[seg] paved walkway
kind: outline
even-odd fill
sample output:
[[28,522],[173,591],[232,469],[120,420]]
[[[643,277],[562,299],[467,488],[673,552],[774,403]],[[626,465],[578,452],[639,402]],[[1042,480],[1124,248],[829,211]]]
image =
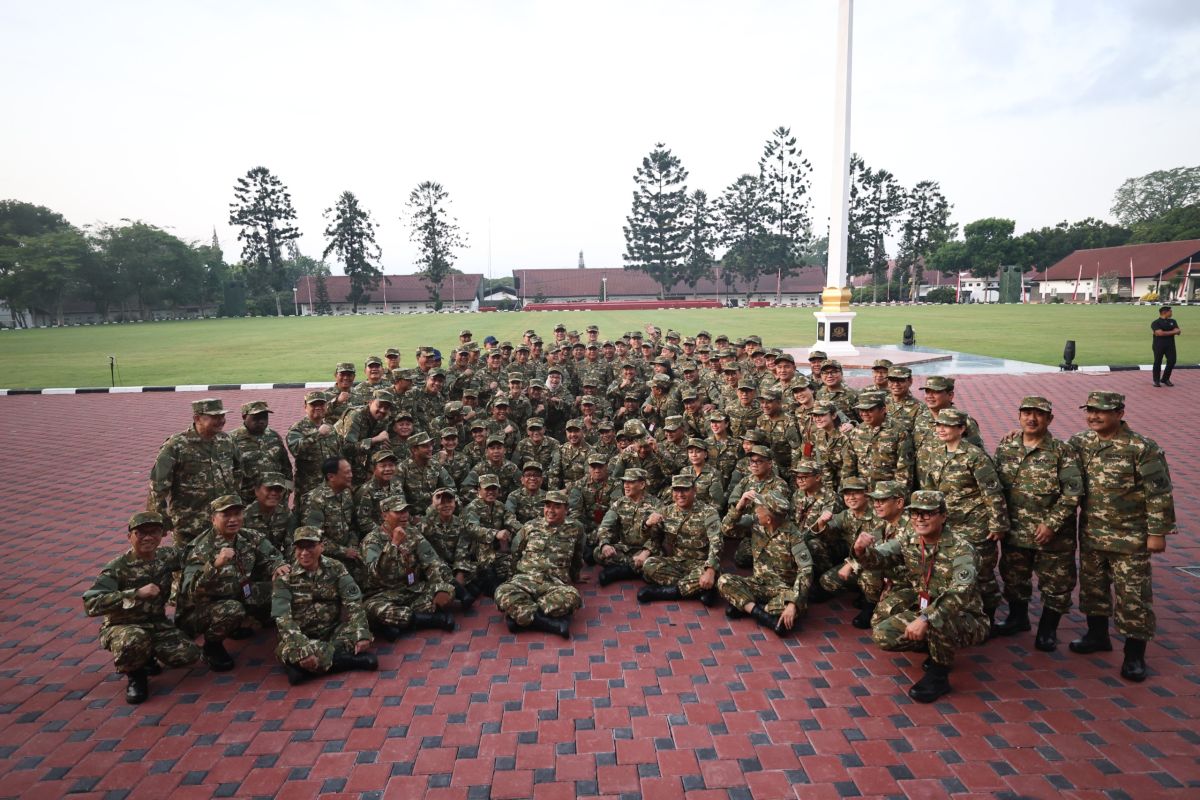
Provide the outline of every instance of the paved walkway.
[[[451,635],[423,632],[379,649],[382,670],[289,688],[265,638],[232,645],[240,669],[218,677],[202,666],[152,679],[149,702],[128,707],[108,656],[97,645],[97,621],[84,617],[79,598],[101,565],[123,548],[123,522],[144,500],[148,468],[162,439],[187,425],[189,394],[0,397],[0,483],[4,495],[0,539],[7,561],[0,586],[0,797],[247,797],[568,798],[593,795],[624,798],[921,797],[964,796],[1117,798],[1196,797],[1200,791],[1200,645],[1197,641],[1200,581],[1176,568],[1200,563],[1197,486],[1200,471],[1191,377],[1181,372],[1176,389],[1152,389],[1147,374],[1108,374],[975,376],[959,381],[959,404],[979,417],[989,447],[1013,424],[1018,398],[1039,391],[1056,402],[1060,435],[1083,428],[1079,404],[1089,389],[1112,388],[1130,394],[1129,422],[1168,449],[1182,530],[1155,565],[1159,636],[1149,647],[1150,680],[1134,686],[1117,677],[1120,651],[1093,658],[1036,652],[1029,636],[995,641],[966,652],[953,675],[956,692],[932,707],[911,703],[904,692],[920,672],[918,655],[884,654],[847,621],[855,612],[840,600],[813,608],[798,637],[786,641],[693,603],[638,607],[632,585],[598,588],[592,574],[570,643],[533,634],[513,638],[492,603],[482,602]],[[265,394],[278,411],[276,427],[284,430],[301,412],[301,390],[223,393],[228,408]],[[1076,612],[1062,626],[1064,643],[1083,627]]]

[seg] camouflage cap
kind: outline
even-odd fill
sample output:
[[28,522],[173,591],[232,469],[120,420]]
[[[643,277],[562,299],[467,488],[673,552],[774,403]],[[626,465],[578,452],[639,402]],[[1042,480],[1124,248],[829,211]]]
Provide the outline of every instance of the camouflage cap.
[[586,331],[591,332],[599,332],[599,326],[595,324],[591,324],[586,327]]
[[1027,409],[1043,411],[1048,413],[1052,413],[1052,404],[1047,398],[1039,396],[1025,396],[1022,400],[1019,406],[1019,410],[1025,410]]
[[[375,452],[371,456],[371,464],[377,464],[387,460],[397,461],[398,463],[399,459],[395,452],[389,449],[382,449]],[[410,442],[415,437],[410,437]]]
[[686,447],[688,449],[699,449],[708,452],[708,445],[704,440],[696,437],[687,438]]
[[315,390],[306,393],[304,397],[305,405],[319,404],[324,404],[328,402],[328,398],[325,392],[319,390]]
[[701,329],[696,335],[697,338],[702,337],[706,337],[711,339],[711,334],[706,330]]
[[580,405],[597,405],[597,398],[593,395],[589,394],[584,394],[580,399]]
[[628,402],[634,402],[636,403],[641,401],[641,397],[635,393],[628,393],[623,396],[623,401]]
[[269,407],[267,401],[253,401],[243,404],[240,409],[240,412],[243,417],[262,413],[273,413]]
[[599,342],[588,342],[586,345],[586,349],[593,350],[597,350],[601,348]]
[[559,322],[555,325],[553,329],[555,331],[561,331],[565,332],[567,329],[564,323]]
[[801,377],[793,383],[792,388],[793,396],[796,392],[803,391],[816,391],[813,382],[809,379],[805,377]]
[[934,421],[936,425],[963,427],[967,425],[969,417],[966,413],[960,410],[952,408],[946,408],[939,411],[936,415]]
[[429,434],[424,431],[419,431],[408,438],[407,443],[410,448],[430,444],[432,440]]
[[559,366],[553,366],[547,370],[547,375],[556,374],[560,376],[564,375],[564,371]]
[[1079,407],[1085,409],[1104,410],[1108,411],[1117,410],[1124,408],[1125,402],[1125,395],[1116,392],[1104,391],[1094,391],[1089,393],[1085,404]]
[[666,356],[660,356],[653,359],[653,364],[667,366],[673,366],[674,363],[672,359]]
[[855,408],[862,410],[872,409],[886,405],[886,394],[882,392],[872,391],[863,391],[859,395]]
[[766,350],[760,345],[752,348],[751,353],[752,357],[762,356],[766,356]]
[[647,475],[646,471],[640,468],[629,468],[624,473],[621,478],[623,482],[630,482],[643,480],[647,480]]
[[671,482],[671,489],[677,489],[686,490],[695,488],[695,478],[691,475],[684,474],[673,476]]
[[323,540],[321,529],[313,526],[301,526],[296,528],[292,536],[294,544],[304,541],[319,542]]
[[668,330],[666,334],[665,338],[669,340],[672,339],[681,339],[681,334],[674,330]]
[[813,405],[811,412],[812,415],[831,415],[835,413],[835,406],[826,402],[818,402]]
[[820,372],[835,371],[842,371],[842,366],[839,361],[831,359],[827,359],[820,364]]
[[582,420],[578,418],[573,418],[566,423],[565,428],[567,430],[575,429],[578,430],[582,430],[583,426]]
[[843,478],[840,488],[841,493],[845,493],[850,491],[859,492],[867,492],[867,482],[858,476]]
[[756,493],[755,500],[755,505],[759,505],[768,509],[772,514],[779,515],[784,515],[788,513],[791,504],[786,495],[778,491],[768,491],[761,493]]
[[889,359],[876,359],[872,366],[872,370],[888,370],[893,366],[893,362]]
[[191,402],[191,407],[193,414],[217,416],[223,416],[227,413],[220,399],[212,398],[207,398]]
[[924,386],[922,388],[923,391],[941,391],[939,392],[953,391],[955,386],[955,381],[953,377],[948,376],[934,375],[926,378]]
[[531,417],[526,424],[526,428],[530,430],[537,429],[544,429],[544,420],[539,417]]
[[529,352],[532,348],[527,344],[523,343],[519,343],[515,349],[515,352],[523,352],[521,351]]
[[372,355],[368,356],[365,362],[365,366],[369,367],[372,366],[382,366],[383,361],[378,355]]
[[492,473],[487,473],[479,476],[479,488],[489,488],[494,487],[499,488],[501,485],[497,476]]
[[631,438],[641,438],[647,436],[647,430],[644,424],[639,420],[630,420],[624,424],[623,429],[624,433]]
[[656,374],[647,383],[653,387],[664,388],[671,384],[671,379],[669,376],[662,374]]
[[447,487],[438,487],[433,493],[432,497],[435,501],[440,497],[448,496],[457,500],[457,493],[453,488]]
[[771,387],[764,389],[759,395],[760,400],[777,401],[782,399],[782,394],[780,390],[777,386],[771,386]]
[[522,373],[516,372],[510,372],[507,376],[507,381],[510,383],[525,383],[525,377]]
[[699,400],[699,397],[695,390],[691,389],[683,389],[680,396],[682,402],[690,402]]
[[385,352],[385,357],[389,358],[392,357],[400,357],[401,353],[399,349],[395,348],[387,348]]
[[907,505],[911,509],[931,511],[946,511],[945,495],[939,491],[927,490],[922,490],[913,492]]
[[473,421],[467,430],[472,433],[478,430],[486,430],[487,428],[486,424],[482,420]]
[[614,430],[614,426],[611,420],[605,419],[600,422],[597,426],[597,430],[602,432],[605,431],[610,431]]
[[407,381],[411,382],[415,379],[414,370],[410,369],[395,369],[390,371],[389,376],[390,380],[394,383],[401,381]]
[[211,512],[216,513],[221,512],[234,507],[243,508],[247,505],[236,495],[224,495],[213,500],[210,504],[210,508]]
[[795,364],[795,357],[791,353],[783,352],[776,355],[776,363],[785,362]]
[[725,342],[729,342],[729,337],[725,334],[721,333],[713,341],[716,343]]
[[259,486],[287,488],[287,480],[283,474],[273,471],[271,472],[266,472],[259,476],[257,483]]
[[744,340],[748,343],[758,345],[762,345],[762,338],[756,334],[753,334],[749,336]]
[[770,449],[764,445],[760,444],[755,444],[749,451],[751,455],[755,455],[770,459],[773,455]]
[[400,408],[395,411],[392,416],[392,422],[405,419],[412,421],[415,419],[411,411],[404,408]]
[[683,420],[682,416],[673,415],[664,418],[663,429],[668,431],[677,430],[683,426]]
[[493,399],[491,404],[493,408],[498,407],[508,407],[511,405],[509,399],[502,395],[500,395]]
[[513,345],[511,341],[504,341],[500,343],[500,349],[509,349],[509,350],[513,349]]
[[742,391],[746,390],[755,391],[757,390],[757,385],[755,381],[748,377],[744,377],[737,383],[737,390]]
[[568,505],[568,500],[567,493],[559,490],[554,490],[546,493],[544,500],[544,504],[549,504]]
[[460,330],[459,336],[473,336],[472,332],[468,329],[464,329]]
[[443,369],[437,368],[429,371],[426,378],[432,379],[436,379],[440,378],[445,379],[446,373]]
[[487,437],[486,444],[489,447],[496,444],[503,446],[508,446],[503,436],[493,434]]
[[890,379],[903,380],[911,379],[912,375],[912,372],[910,368],[905,366],[893,366],[888,369],[887,377]]
[[824,351],[818,350],[811,350],[806,358],[810,362],[817,361],[824,362],[828,357]]
[[792,474],[799,475],[820,474],[820,466],[816,461],[809,459],[802,459],[795,464],[791,469]]
[[522,472],[529,471],[536,471],[540,473],[545,472],[542,463],[532,460],[525,462],[522,467]]
[[593,453],[588,456],[587,460],[588,466],[605,466],[608,464],[608,460],[606,456],[600,453]]
[[441,430],[439,434],[440,438],[444,439],[449,438],[454,438],[460,436],[458,429],[454,427],[446,427]]
[[767,435],[762,429],[752,428],[746,430],[741,437],[742,441],[746,441],[753,442],[757,444],[766,444],[769,440]]
[[678,367],[684,372],[696,371],[699,368],[695,361],[688,359],[678,362]]
[[335,367],[335,373],[356,373],[356,368],[354,364],[350,362],[339,362]]
[[377,389],[372,392],[372,400],[382,403],[386,403],[394,406],[396,403],[396,395],[389,389]]
[[130,532],[144,525],[157,525],[161,527],[165,527],[165,521],[163,516],[157,512],[147,511],[142,511],[134,514],[129,518],[127,527]]
[[403,495],[391,495],[380,501],[380,510],[383,512],[401,512],[411,507]]
[[877,481],[873,490],[868,495],[873,499],[882,500],[897,497],[903,498],[908,494],[906,486],[902,483],[898,481]]
[[474,398],[478,399],[479,393],[477,389],[472,388],[468,388],[463,390],[462,395],[463,398]]

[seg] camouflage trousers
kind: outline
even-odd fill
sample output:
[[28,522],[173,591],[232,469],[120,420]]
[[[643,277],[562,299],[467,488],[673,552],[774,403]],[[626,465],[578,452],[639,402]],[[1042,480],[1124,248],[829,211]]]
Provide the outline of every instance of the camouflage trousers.
[[[733,558],[735,565],[743,569],[750,569],[753,565],[753,555],[751,549],[751,536],[747,533],[739,539]],[[737,538],[735,537],[726,537],[729,538]]]
[[348,623],[341,623],[325,629],[316,631],[311,635],[307,632],[281,635],[275,652],[278,660],[282,663],[296,665],[309,656],[315,656],[317,660],[316,672],[329,672],[335,654],[354,654],[356,645],[357,627]]
[[170,515],[172,527],[172,535],[177,545],[188,545],[212,526],[212,514],[206,502],[203,507],[195,508],[172,507]]
[[642,573],[648,584],[677,587],[683,597],[692,597],[701,594],[700,579],[707,567],[703,560],[695,558],[656,555],[649,558],[644,563]]
[[474,574],[481,577],[490,569],[494,574],[498,582],[503,582],[512,577],[514,564],[511,552],[494,551],[481,556]]
[[836,567],[840,567],[849,554],[849,549],[846,543],[840,538],[836,538],[820,535],[806,536],[805,543],[809,550],[813,561],[813,575],[823,576],[829,570]]
[[200,648],[175,626],[166,622],[156,624],[136,625],[115,625],[106,627],[101,633],[100,640],[102,647],[114,654],[114,665],[118,672],[126,673],[144,668],[152,658],[168,667],[183,667],[196,662],[200,656]]
[[634,564],[634,556],[646,548],[640,547],[634,547],[621,543],[611,545],[617,552],[613,557],[609,558],[602,555],[602,546],[597,545],[592,552],[597,564],[601,566],[627,566],[640,574],[642,570]]
[[963,535],[976,551],[979,558],[979,567],[977,575],[977,581],[985,612],[991,613],[1001,605],[1002,599],[996,574],[999,558],[999,542],[988,538],[986,528],[969,520],[956,530],[959,534]]
[[441,591],[454,597],[454,585],[449,583],[418,582],[410,586],[382,591],[364,599],[364,607],[370,621],[403,628],[410,627],[413,614],[417,612],[426,613],[435,611],[434,596]]
[[1152,639],[1156,630],[1156,618],[1153,610],[1151,556],[1148,551],[1129,553],[1081,549],[1079,580],[1080,609],[1085,615],[1112,617],[1113,613],[1112,594],[1116,597],[1115,615],[1117,631],[1127,637],[1144,640]]
[[989,624],[986,617],[968,614],[950,615],[940,621],[939,627],[929,626],[924,641],[912,641],[904,637],[905,628],[919,616],[917,594],[911,591],[889,593],[877,607],[872,620],[872,636],[877,645],[888,651],[928,651],[933,661],[947,667],[953,666],[956,653],[959,649],[984,642],[988,636]]
[[553,579],[531,574],[519,573],[496,589],[494,597],[497,607],[522,626],[529,626],[538,611],[550,617],[566,617],[582,606],[582,596],[575,587]]
[[[819,584],[826,592],[835,593],[846,587],[857,587],[866,594],[861,578],[866,569],[861,570],[857,573],[852,572],[847,579],[843,579],[839,574],[846,562],[842,562],[827,569],[820,574]],[[875,599],[879,598],[877,593]]]
[[1032,599],[1033,585],[1033,575],[1037,575],[1040,593],[1045,608],[1064,614],[1070,610],[1072,603],[1071,596],[1077,581],[1075,554],[1073,550],[1053,552],[1004,544],[1000,560],[1000,575],[1004,585],[1003,595],[1008,602],[1018,601],[1027,603]]
[[782,613],[788,602],[795,602],[798,612],[803,613],[807,607],[807,596],[797,598],[793,586],[777,580],[728,574],[719,576],[716,584],[719,594],[732,606],[740,610],[750,603],[762,605],[769,614],[776,616]]
[[257,582],[252,585],[251,597],[247,603],[236,599],[228,599],[204,602],[189,608],[177,615],[177,622],[184,631],[192,636],[201,635],[214,641],[226,638],[236,629],[253,625],[252,620],[260,623],[270,618],[271,582]]

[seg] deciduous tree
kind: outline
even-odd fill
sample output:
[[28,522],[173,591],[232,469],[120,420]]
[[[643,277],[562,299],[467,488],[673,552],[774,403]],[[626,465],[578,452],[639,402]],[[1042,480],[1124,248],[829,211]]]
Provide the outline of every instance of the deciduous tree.
[[906,211],[901,230],[902,234],[897,253],[897,282],[906,277],[911,287],[909,295],[911,300],[917,300],[922,279],[922,265],[937,248],[954,238],[958,226],[949,222],[952,205],[948,203],[937,182],[927,180],[917,183],[906,195]]
[[1120,223],[1128,227],[1163,215],[1172,210],[1200,202],[1200,166],[1193,166],[1154,171],[1141,176],[1127,179],[1115,192],[1111,211]]

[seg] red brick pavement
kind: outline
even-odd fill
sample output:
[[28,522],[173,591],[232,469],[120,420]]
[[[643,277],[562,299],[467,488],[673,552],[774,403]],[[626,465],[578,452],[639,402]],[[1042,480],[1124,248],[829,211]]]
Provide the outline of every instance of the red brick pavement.
[[[131,708],[79,600],[98,568],[122,548],[122,523],[144,500],[147,470],[162,439],[187,425],[191,394],[0,397],[0,481],[4,498],[0,537],[7,560],[0,584],[0,796],[196,797],[306,796],[504,798],[585,796],[691,798],[896,796],[1119,797],[1196,796],[1200,789],[1200,656],[1195,618],[1200,582],[1175,568],[1200,563],[1197,542],[1197,436],[1185,374],[1175,389],[1153,389],[1145,373],[1110,374],[975,376],[959,379],[959,404],[977,416],[990,447],[1013,424],[1015,402],[1027,393],[1046,393],[1060,410],[1055,430],[1064,435],[1083,427],[1079,403],[1089,389],[1112,388],[1129,394],[1129,423],[1159,441],[1169,453],[1182,532],[1155,563],[1159,636],[1150,647],[1151,680],[1134,686],[1118,678],[1119,652],[1092,658],[1036,652],[1029,636],[997,641],[967,651],[954,675],[956,692],[933,706],[912,704],[904,691],[920,671],[918,656],[884,654],[847,622],[853,611],[841,600],[813,608],[799,636],[785,641],[692,603],[638,607],[632,586],[589,587],[570,642],[533,635],[512,638],[490,602],[477,607],[452,635],[425,632],[379,649],[382,669],[289,689],[264,639],[235,644],[240,669],[218,677],[201,667],[152,679],[152,700]],[[229,407],[265,395],[279,412],[275,427],[285,429],[300,413],[302,391],[219,392]],[[1076,613],[1062,625],[1066,639],[1082,628]]]

